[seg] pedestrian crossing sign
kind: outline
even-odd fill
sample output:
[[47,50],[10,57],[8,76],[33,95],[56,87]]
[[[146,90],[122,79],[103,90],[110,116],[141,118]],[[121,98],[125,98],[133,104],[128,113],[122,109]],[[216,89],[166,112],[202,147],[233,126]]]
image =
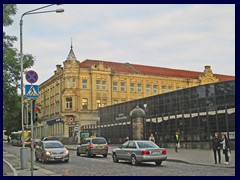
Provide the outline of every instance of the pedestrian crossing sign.
[[38,98],[39,96],[39,89],[38,85],[25,85],[25,94],[26,98]]

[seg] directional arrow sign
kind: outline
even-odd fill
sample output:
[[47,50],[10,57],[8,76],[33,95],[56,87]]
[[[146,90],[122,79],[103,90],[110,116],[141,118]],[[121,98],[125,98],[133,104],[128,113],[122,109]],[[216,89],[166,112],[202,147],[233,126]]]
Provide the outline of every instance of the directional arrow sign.
[[39,96],[39,90],[38,85],[26,85],[25,88],[25,94],[26,98],[38,98]]

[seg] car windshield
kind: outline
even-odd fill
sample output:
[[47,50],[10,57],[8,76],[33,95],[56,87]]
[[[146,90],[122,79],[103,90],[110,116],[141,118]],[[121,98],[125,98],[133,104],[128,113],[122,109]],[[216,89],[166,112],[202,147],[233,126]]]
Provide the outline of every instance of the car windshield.
[[44,146],[46,148],[63,148],[64,147],[62,143],[58,142],[47,142],[49,143],[45,143]]
[[150,141],[140,141],[142,142],[137,142],[139,148],[159,148],[157,145]]
[[95,144],[106,144],[106,140],[104,139],[92,139],[92,143]]

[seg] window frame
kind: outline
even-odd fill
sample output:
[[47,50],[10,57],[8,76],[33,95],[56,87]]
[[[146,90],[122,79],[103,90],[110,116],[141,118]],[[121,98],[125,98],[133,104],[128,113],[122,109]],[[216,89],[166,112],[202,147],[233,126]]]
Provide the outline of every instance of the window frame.
[[[72,109],[73,100],[72,97],[66,97],[66,100],[65,109]],[[70,100],[71,99],[71,101],[67,101]]]

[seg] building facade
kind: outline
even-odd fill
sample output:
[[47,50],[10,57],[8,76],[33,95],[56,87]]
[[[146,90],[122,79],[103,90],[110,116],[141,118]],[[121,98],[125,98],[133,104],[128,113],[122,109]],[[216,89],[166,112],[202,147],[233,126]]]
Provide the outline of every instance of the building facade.
[[235,148],[235,81],[227,81],[217,83],[198,86],[184,89],[140,99],[106,107],[100,108],[99,113],[100,119],[100,123],[97,128],[100,135],[108,139],[113,143],[119,143],[123,142],[124,138],[128,136],[133,138],[135,133],[132,126],[132,121],[130,113],[137,105],[144,110],[146,114],[143,124],[144,130],[142,136],[144,139],[148,139],[149,135],[153,132],[157,144],[164,147],[175,146],[174,136],[176,131],[180,132],[181,147],[190,148],[205,148],[209,149],[215,132],[224,133],[228,136],[231,141],[231,148]]
[[63,63],[63,67],[60,65],[56,65],[56,69],[53,76],[48,79],[39,86],[39,97],[37,100],[37,105],[40,110],[38,115],[39,119],[35,126],[35,133],[37,137],[48,136],[55,136],[67,138],[72,137],[83,127],[90,124],[95,124],[99,120],[98,113],[98,108],[129,101],[167,92],[199,85],[234,79],[233,76],[214,74],[209,66],[205,66],[204,72],[197,72],[164,68],[139,65],[127,63],[119,63],[97,60],[90,60],[78,61],[71,46],[71,49],[66,59]]

